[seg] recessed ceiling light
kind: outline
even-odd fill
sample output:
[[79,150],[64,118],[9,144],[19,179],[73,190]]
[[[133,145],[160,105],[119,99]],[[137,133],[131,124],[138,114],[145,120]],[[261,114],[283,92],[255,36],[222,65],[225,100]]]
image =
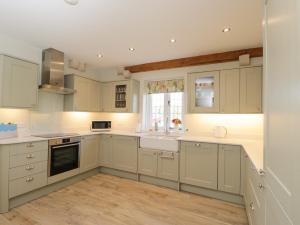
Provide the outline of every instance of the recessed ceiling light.
[[104,56],[101,54],[97,54],[98,59],[99,58],[102,58]]
[[232,31],[231,30],[231,28],[227,27],[228,28],[225,28],[221,31],[225,33]]
[[172,38],[174,39],[170,39],[171,44],[172,43],[175,43],[176,41],[176,39]]
[[80,0],[64,0],[67,4],[72,5],[77,5],[79,1]]
[[130,46],[129,51],[135,51],[135,48],[131,47]]

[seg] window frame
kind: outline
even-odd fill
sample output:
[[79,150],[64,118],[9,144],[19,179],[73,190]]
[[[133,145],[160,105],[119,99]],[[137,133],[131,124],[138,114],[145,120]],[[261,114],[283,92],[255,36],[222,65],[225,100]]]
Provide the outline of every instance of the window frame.
[[[177,92],[170,92],[168,93],[156,93],[159,94],[163,94],[164,96],[164,108],[163,121],[163,125],[162,127],[158,127],[158,131],[163,131],[166,129],[166,125],[165,123],[168,117],[168,128],[170,131],[174,129],[174,128],[171,127],[171,113],[170,115],[171,109],[170,104],[171,104],[170,100],[171,98],[171,94]],[[146,99],[146,110],[144,120],[144,122],[146,130],[154,129],[154,127],[152,125],[152,101],[151,94],[147,94]],[[182,124],[184,124],[185,101],[185,92],[181,92],[182,94],[182,112],[181,110],[182,118]]]

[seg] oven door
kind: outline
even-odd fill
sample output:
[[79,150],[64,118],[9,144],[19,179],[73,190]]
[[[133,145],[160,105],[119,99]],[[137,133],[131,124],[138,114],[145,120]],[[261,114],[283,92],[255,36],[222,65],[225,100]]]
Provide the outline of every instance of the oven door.
[[49,177],[63,173],[69,171],[79,168],[79,161],[80,147],[80,143],[73,143],[71,144],[59,145],[51,146],[49,150],[49,164],[48,177]]

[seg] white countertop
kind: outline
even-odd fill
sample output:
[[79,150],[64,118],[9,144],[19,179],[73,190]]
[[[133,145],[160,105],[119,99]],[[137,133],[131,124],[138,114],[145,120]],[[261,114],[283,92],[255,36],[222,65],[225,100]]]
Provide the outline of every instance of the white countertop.
[[[254,140],[244,139],[222,138],[208,137],[194,136],[184,135],[177,138],[178,141],[186,141],[201,142],[221,144],[237,145],[241,145],[244,149],[250,159],[258,171],[263,169],[263,140]],[[54,138],[44,138],[29,136],[19,137],[14,138],[0,139],[0,145],[15,144],[19,143],[32,142],[43,141],[47,141]],[[125,131],[111,130],[112,131],[94,132],[90,131],[86,131],[76,132],[80,136],[95,135],[104,134],[121,135],[130,136],[141,137],[145,135],[145,133],[138,133],[129,131]]]

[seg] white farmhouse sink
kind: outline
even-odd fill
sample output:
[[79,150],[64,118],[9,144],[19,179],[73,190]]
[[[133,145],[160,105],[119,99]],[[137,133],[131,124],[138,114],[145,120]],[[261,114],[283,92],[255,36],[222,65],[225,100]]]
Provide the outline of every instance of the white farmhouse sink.
[[177,152],[179,149],[179,144],[177,140],[178,136],[174,135],[170,135],[154,134],[148,134],[146,135],[141,137],[140,140],[140,147],[142,148],[146,148],[162,150],[169,151]]

